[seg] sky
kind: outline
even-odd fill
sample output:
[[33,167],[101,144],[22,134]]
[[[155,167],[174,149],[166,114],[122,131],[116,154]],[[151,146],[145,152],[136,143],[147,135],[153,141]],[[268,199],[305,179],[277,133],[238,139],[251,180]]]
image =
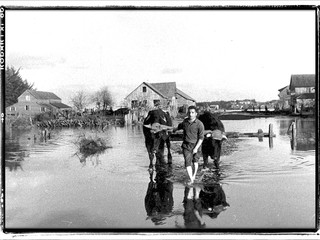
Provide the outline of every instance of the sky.
[[61,98],[63,103],[70,104],[70,96],[82,90],[91,94],[105,86],[109,88],[117,106],[132,91],[143,82],[155,83],[160,82],[176,82],[178,88],[192,97],[198,102],[205,101],[252,99],[263,101],[278,99],[278,89],[289,85],[291,74],[315,74],[315,12],[311,10],[255,10],[249,9],[233,10],[158,10],[50,10],[6,10],[5,44],[6,48],[6,65],[21,68],[20,75],[40,91],[54,92]]

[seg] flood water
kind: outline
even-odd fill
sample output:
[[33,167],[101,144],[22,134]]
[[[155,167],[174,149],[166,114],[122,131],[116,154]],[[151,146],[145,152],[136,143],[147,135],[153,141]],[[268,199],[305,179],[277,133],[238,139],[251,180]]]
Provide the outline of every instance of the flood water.
[[[160,174],[156,178],[155,183],[150,181],[150,176],[147,170],[149,162],[141,126],[110,127],[103,132],[89,129],[60,129],[51,131],[51,139],[44,141],[39,138],[38,130],[7,130],[5,148],[5,229],[98,229],[105,231],[120,229],[157,229],[168,228],[173,229],[200,228],[209,230],[238,229],[312,229],[316,228],[315,143],[315,119],[309,118],[270,117],[236,121],[229,120],[223,121],[227,132],[256,132],[260,128],[266,133],[271,122],[276,136],[270,144],[268,137],[260,141],[256,138],[242,138],[236,141],[236,146],[230,154],[221,156],[220,177],[217,184],[209,186],[196,185],[189,188],[181,181],[170,181]],[[84,159],[76,155],[77,148],[74,143],[81,134],[88,136],[97,136],[105,139],[109,148],[102,154]],[[172,169],[167,170],[173,176],[178,169],[183,170],[183,155],[174,152]],[[287,130],[293,120],[297,121],[297,138],[295,142],[291,142]]]

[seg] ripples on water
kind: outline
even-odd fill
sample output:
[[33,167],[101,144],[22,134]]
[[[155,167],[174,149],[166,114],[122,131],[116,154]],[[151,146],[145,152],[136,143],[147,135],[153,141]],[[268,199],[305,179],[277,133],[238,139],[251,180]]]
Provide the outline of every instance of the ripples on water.
[[[143,204],[149,182],[147,153],[145,149],[141,126],[118,128],[110,127],[106,132],[76,129],[52,130],[51,139],[41,140],[36,129],[31,131],[15,131],[7,132],[5,146],[5,158],[7,193],[6,197],[9,201],[7,217],[10,224],[27,224],[30,217],[36,219],[36,210],[41,204],[42,210],[42,220],[30,222],[31,226],[96,227],[165,227],[174,228],[183,226],[183,215],[185,211],[182,202],[185,190],[182,181],[173,182],[173,208],[155,224],[151,221],[153,214],[148,217]],[[274,221],[284,222],[290,226],[299,227],[304,220],[302,216],[308,216],[310,208],[306,209],[301,204],[306,201],[311,202],[313,195],[305,189],[315,189],[311,186],[315,170],[315,122],[308,120],[297,120],[298,138],[295,144],[290,144],[290,138],[287,131],[293,119],[269,118],[238,121],[224,121],[226,131],[255,132],[260,128],[266,133],[270,122],[273,124],[276,135],[271,149],[267,137],[260,143],[257,138],[242,139],[228,146],[229,153],[221,156],[220,182],[231,208],[212,218],[203,214],[208,228],[232,228],[268,226],[272,228]],[[75,155],[77,149],[74,143],[81,134],[103,137],[111,148],[101,155],[87,158],[84,162]],[[84,215],[88,221],[80,222],[69,213],[68,205],[81,210],[80,216]],[[255,212],[264,211],[265,204],[273,214],[264,218],[254,216]],[[174,156],[174,170],[179,165],[183,166],[183,156],[177,152]],[[284,213],[286,199],[296,209],[304,209],[293,212],[287,209]],[[290,202],[291,188],[295,191],[296,201]],[[296,212],[302,218],[298,225],[289,219],[297,219]],[[51,220],[50,209],[57,211],[57,217]],[[272,197],[264,196],[264,192],[272,191]],[[281,212],[283,217],[280,219],[273,217]],[[65,218],[59,221],[59,211]],[[22,202],[24,211],[18,211]],[[48,204],[42,204],[41,198],[46,200]],[[184,167],[177,170],[184,174]],[[37,165],[37,174],[32,172]],[[273,204],[278,201],[279,207]],[[69,203],[66,207],[63,202]],[[263,202],[266,197],[268,202]]]
[[[305,120],[308,122],[303,124],[298,119],[296,127],[300,127],[297,133],[297,142],[294,148],[290,142],[290,137],[287,131],[293,119],[254,119],[250,120],[250,124],[246,121],[237,121],[237,125],[232,121],[224,121],[227,131],[250,132],[256,132],[260,127],[266,133],[271,122],[273,125],[276,136],[273,140],[273,147],[269,146],[268,138],[264,138],[260,143],[257,138],[247,138],[238,143],[237,149],[232,155],[232,157],[223,159],[220,170],[221,174],[220,179],[223,184],[233,184],[240,185],[242,184],[251,185],[255,182],[275,176],[289,177],[290,176],[298,178],[308,174],[315,175],[315,124],[314,120]],[[306,127],[301,129],[301,126]]]

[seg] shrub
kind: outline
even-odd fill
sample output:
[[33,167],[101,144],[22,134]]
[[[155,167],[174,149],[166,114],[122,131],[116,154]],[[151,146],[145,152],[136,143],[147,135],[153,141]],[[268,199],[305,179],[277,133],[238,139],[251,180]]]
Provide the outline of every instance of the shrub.
[[76,143],[79,149],[79,152],[84,155],[89,156],[94,154],[98,154],[104,152],[104,150],[108,148],[105,141],[101,138],[97,137],[93,138],[91,137],[81,136]]

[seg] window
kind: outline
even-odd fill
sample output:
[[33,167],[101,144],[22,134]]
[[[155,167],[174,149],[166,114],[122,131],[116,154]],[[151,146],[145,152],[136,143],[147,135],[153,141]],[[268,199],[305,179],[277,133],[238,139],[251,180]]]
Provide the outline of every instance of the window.
[[30,110],[30,106],[28,105],[26,105],[25,108],[25,110],[29,111]]
[[46,108],[45,110],[45,107],[41,107],[40,110],[41,112],[45,112]]
[[29,101],[30,101],[30,96],[28,95],[26,95],[26,100]]
[[143,100],[143,106],[147,106],[147,100]]
[[133,108],[137,107],[138,103],[138,101],[136,100],[132,100],[131,104],[131,108]]
[[143,88],[143,92],[146,92],[147,90],[148,89],[144,86]]
[[10,107],[10,111],[16,111],[15,107]]
[[155,106],[157,103],[160,103],[160,100],[154,100],[153,102]]

